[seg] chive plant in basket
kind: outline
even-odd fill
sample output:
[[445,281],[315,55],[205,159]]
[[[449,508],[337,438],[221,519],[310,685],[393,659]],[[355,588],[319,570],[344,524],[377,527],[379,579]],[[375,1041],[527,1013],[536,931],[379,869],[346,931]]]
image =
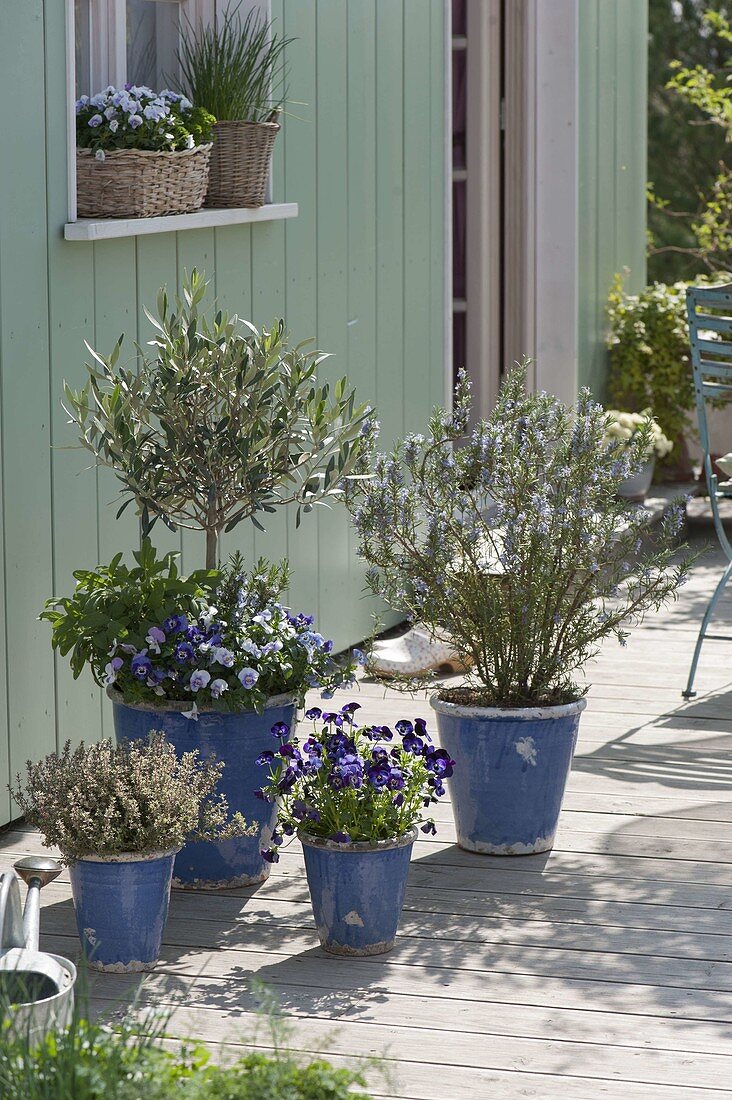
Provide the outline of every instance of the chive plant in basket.
[[349,502],[374,592],[434,633],[447,630],[461,659],[473,669],[463,687],[441,688],[433,697],[441,742],[457,763],[452,793],[459,843],[469,850],[497,854],[518,854],[549,850],[552,846],[586,692],[577,677],[610,634],[625,643],[627,627],[674,597],[691,561],[675,547],[684,514],[683,502],[676,503],[659,526],[649,531],[644,511],[617,496],[618,487],[644,464],[652,443],[648,420],[629,440],[605,439],[611,419],[584,389],[572,409],[546,393],[526,393],[526,363],[512,371],[502,386],[494,412],[469,432],[470,395],[467,377],[461,375],[452,412],[435,411],[426,437],[412,435],[375,461],[373,479],[359,482]]
[[358,727],[353,717],[360,705],[350,702],[335,712],[312,708],[305,715],[314,722],[313,733],[301,745],[284,726],[273,726],[272,733],[278,745],[262,753],[257,763],[268,770],[268,780],[258,794],[264,802],[279,803],[278,831],[273,835],[273,846],[262,854],[269,860],[276,860],[284,837],[297,833],[303,845],[307,877],[319,936],[324,949],[334,954],[371,955],[388,951],[393,945],[404,899],[410,858],[418,826],[426,833],[436,832],[432,818],[425,818],[425,810],[445,794],[444,780],[452,776],[454,763],[446,751],[432,745],[423,719],[397,721],[394,734],[387,725]]
[[225,10],[215,25],[195,27],[188,21],[178,56],[183,85],[189,96],[206,107],[216,118],[206,205],[213,207],[256,207],[264,204],[273,146],[280,127],[277,119],[286,98],[286,49],[292,40],[275,33],[272,23],[254,8],[241,20],[240,3]]
[[135,504],[145,537],[159,519],[169,527],[201,531],[205,537],[206,569],[179,577],[174,554],[158,559],[149,541],[144,541],[131,570],[118,555],[106,568],[76,573],[77,589],[71,598],[50,601],[44,616],[52,622],[54,646],[70,656],[75,676],[88,665],[113,700],[116,736],[135,739],[152,727],[163,730],[181,754],[196,747],[226,764],[221,786],[232,808],[259,825],[260,836],[186,845],[176,860],[175,876],[182,885],[239,885],[263,880],[269,870],[259,851],[273,827],[273,811],[252,797],[257,778],[254,760],[266,745],[273,722],[294,723],[296,707],[309,686],[332,690],[353,676],[353,658],[335,662],[331,644],[315,630],[312,616],[292,612],[283,604],[289,568],[261,562],[248,569],[237,554],[224,569],[218,568],[220,535],[248,519],[261,528],[260,518],[293,503],[302,513],[343,493],[343,484],[366,466],[373,430],[367,407],[357,407],[344,379],[332,388],[317,383],[318,354],[288,341],[282,324],[261,332],[218,311],[212,321],[200,312],[206,284],[195,271],[173,309],[162,291],[151,354],[139,348],[135,365],[123,367],[119,343],[108,358],[96,354],[87,385],[78,393],[66,387],[66,407],[79,430],[81,443],[117,474],[124,499],[120,510]]

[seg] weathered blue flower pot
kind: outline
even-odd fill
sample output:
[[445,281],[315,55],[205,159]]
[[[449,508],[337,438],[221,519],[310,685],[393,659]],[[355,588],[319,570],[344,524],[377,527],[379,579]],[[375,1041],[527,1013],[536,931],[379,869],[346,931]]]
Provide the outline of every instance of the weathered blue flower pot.
[[215,842],[192,842],[183,846],[175,861],[173,886],[194,889],[234,888],[263,882],[268,876],[271,866],[261,857],[261,849],[269,847],[277,816],[277,806],[256,799],[253,792],[267,780],[266,770],[256,764],[256,759],[263,750],[277,747],[271,731],[273,725],[282,721],[293,731],[296,718],[296,707],[290,695],[271,698],[264,713],[230,713],[201,709],[196,720],[185,717],[192,704],[165,702],[165,709],[146,704],[130,705],[121,702],[118,693],[111,688],[108,693],[113,702],[116,740],[145,738],[151,729],[162,730],[179,755],[198,749],[202,758],[213,756],[225,766],[217,790],[225,796],[231,813],[240,812],[248,824],[257,824],[257,834]]
[[454,776],[449,780],[458,844],[466,850],[495,855],[519,855],[549,851],[553,845],[566,784],[577,739],[580,715],[586,704],[585,698],[566,705],[541,708],[509,709],[462,706],[443,701],[436,695],[430,700],[436,712],[440,743],[456,762]]
[[93,969],[116,972],[146,971],[153,968],[158,958],[168,911],[175,850],[147,854],[129,853],[106,857],[89,856],[72,862],[69,867],[78,931],[89,965]]
[[635,474],[619,484],[617,490],[618,496],[631,501],[643,503],[646,497],[651,485],[655,468],[655,458],[651,458],[641,466]]
[[416,830],[398,839],[372,843],[360,842],[345,844],[301,834],[307,878],[319,937],[322,947],[329,953],[353,956],[369,956],[387,952],[393,947],[404,900],[411,856]]

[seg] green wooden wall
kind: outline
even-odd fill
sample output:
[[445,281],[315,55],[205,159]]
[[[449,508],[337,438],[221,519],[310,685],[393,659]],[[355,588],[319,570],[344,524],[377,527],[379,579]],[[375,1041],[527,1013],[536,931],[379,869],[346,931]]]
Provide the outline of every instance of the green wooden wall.
[[607,296],[615,273],[627,271],[627,286],[637,290],[644,285],[646,277],[646,133],[648,0],[579,0],[579,116],[578,257],[579,312],[578,365],[579,385],[590,385],[600,399],[604,396],[606,357],[604,340],[607,327],[605,312]]
[[[335,354],[323,369],[333,379],[346,372],[362,397],[377,405],[386,438],[420,426],[443,394],[443,281],[444,277],[443,108],[444,41],[442,0],[272,0],[273,16],[296,41],[290,50],[292,112],[278,141],[274,169],[274,200],[299,202],[300,216],[290,221],[87,243],[66,243],[61,235],[67,207],[66,178],[64,0],[4,0],[0,6],[0,88],[5,105],[0,126],[0,581],[0,824],[12,815],[4,783],[27,760],[65,741],[110,731],[108,708],[89,677],[74,683],[64,661],[53,661],[48,626],[35,620],[46,596],[69,592],[73,568],[92,566],[136,542],[135,517],[114,521],[114,479],[88,468],[88,458],[76,449],[59,400],[65,378],[77,386],[84,379],[84,339],[107,351],[122,331],[129,341],[146,339],[145,305],[153,306],[159,285],[178,286],[186,268],[206,269],[220,303],[261,325],[282,314],[298,338],[316,337],[319,346]],[[306,518],[297,533],[291,516],[278,517],[264,537],[240,527],[236,542],[250,554],[289,555],[295,571],[291,603],[317,612],[321,628],[343,646],[368,634],[372,614],[345,514],[337,509]],[[180,540],[161,532],[158,546],[182,548],[185,568],[203,563],[202,538],[186,533]]]

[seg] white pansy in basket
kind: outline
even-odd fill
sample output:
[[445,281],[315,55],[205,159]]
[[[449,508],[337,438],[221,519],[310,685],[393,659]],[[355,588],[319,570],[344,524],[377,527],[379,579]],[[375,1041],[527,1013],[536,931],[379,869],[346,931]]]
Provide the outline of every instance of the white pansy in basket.
[[185,213],[201,209],[208,187],[212,129],[215,119],[210,113],[179,93],[166,89],[158,93],[145,86],[126,84],[121,90],[111,86],[91,97],[83,95],[76,101],[77,156],[77,210],[80,217],[151,217]]
[[649,408],[641,413],[634,413],[615,410],[607,410],[607,415],[612,418],[605,433],[605,442],[608,443],[619,440],[630,441],[646,423],[650,426],[652,452],[654,456],[660,459],[669,454],[673,447],[673,442],[667,438],[653,416]]

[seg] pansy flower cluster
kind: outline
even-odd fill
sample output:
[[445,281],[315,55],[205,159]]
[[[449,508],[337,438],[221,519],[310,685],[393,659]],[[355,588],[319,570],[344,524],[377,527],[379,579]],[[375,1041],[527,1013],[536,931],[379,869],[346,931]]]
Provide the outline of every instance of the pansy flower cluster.
[[278,747],[263,752],[256,762],[270,772],[268,781],[256,794],[261,800],[278,803],[278,822],[271,846],[261,853],[267,861],[275,862],[284,837],[300,832],[342,843],[387,840],[403,836],[418,824],[424,833],[436,833],[434,821],[424,816],[425,810],[445,794],[445,780],[452,776],[455,763],[444,749],[433,746],[424,719],[399,720],[393,729],[384,725],[358,727],[353,718],[360,705],[352,701],[335,713],[312,707],[305,715],[314,722],[314,733],[301,744],[281,722],[271,728]]
[[82,95],[76,102],[77,146],[81,148],[92,148],[103,159],[104,151],[131,149],[155,151],[171,151],[191,148],[211,140],[212,125],[216,120],[206,111],[193,105],[186,97],[167,89],[158,93],[147,87],[127,84],[121,90],[111,85],[93,96]]
[[104,671],[104,683],[121,691],[126,702],[192,701],[187,716],[195,720],[202,706],[225,710],[264,710],[268,697],[291,693],[301,703],[308,688],[320,688],[326,698],[337,688],[353,681],[356,667],[364,659],[359,650],[353,650],[350,657],[336,661],[332,654],[334,644],[314,629],[312,616],[301,613],[293,614],[278,598],[280,584],[285,578],[279,567],[262,563],[250,574],[245,574],[238,558],[224,573],[214,595],[218,605],[202,602],[199,615],[173,614],[146,627],[143,644],[135,645],[130,638],[112,643]]

